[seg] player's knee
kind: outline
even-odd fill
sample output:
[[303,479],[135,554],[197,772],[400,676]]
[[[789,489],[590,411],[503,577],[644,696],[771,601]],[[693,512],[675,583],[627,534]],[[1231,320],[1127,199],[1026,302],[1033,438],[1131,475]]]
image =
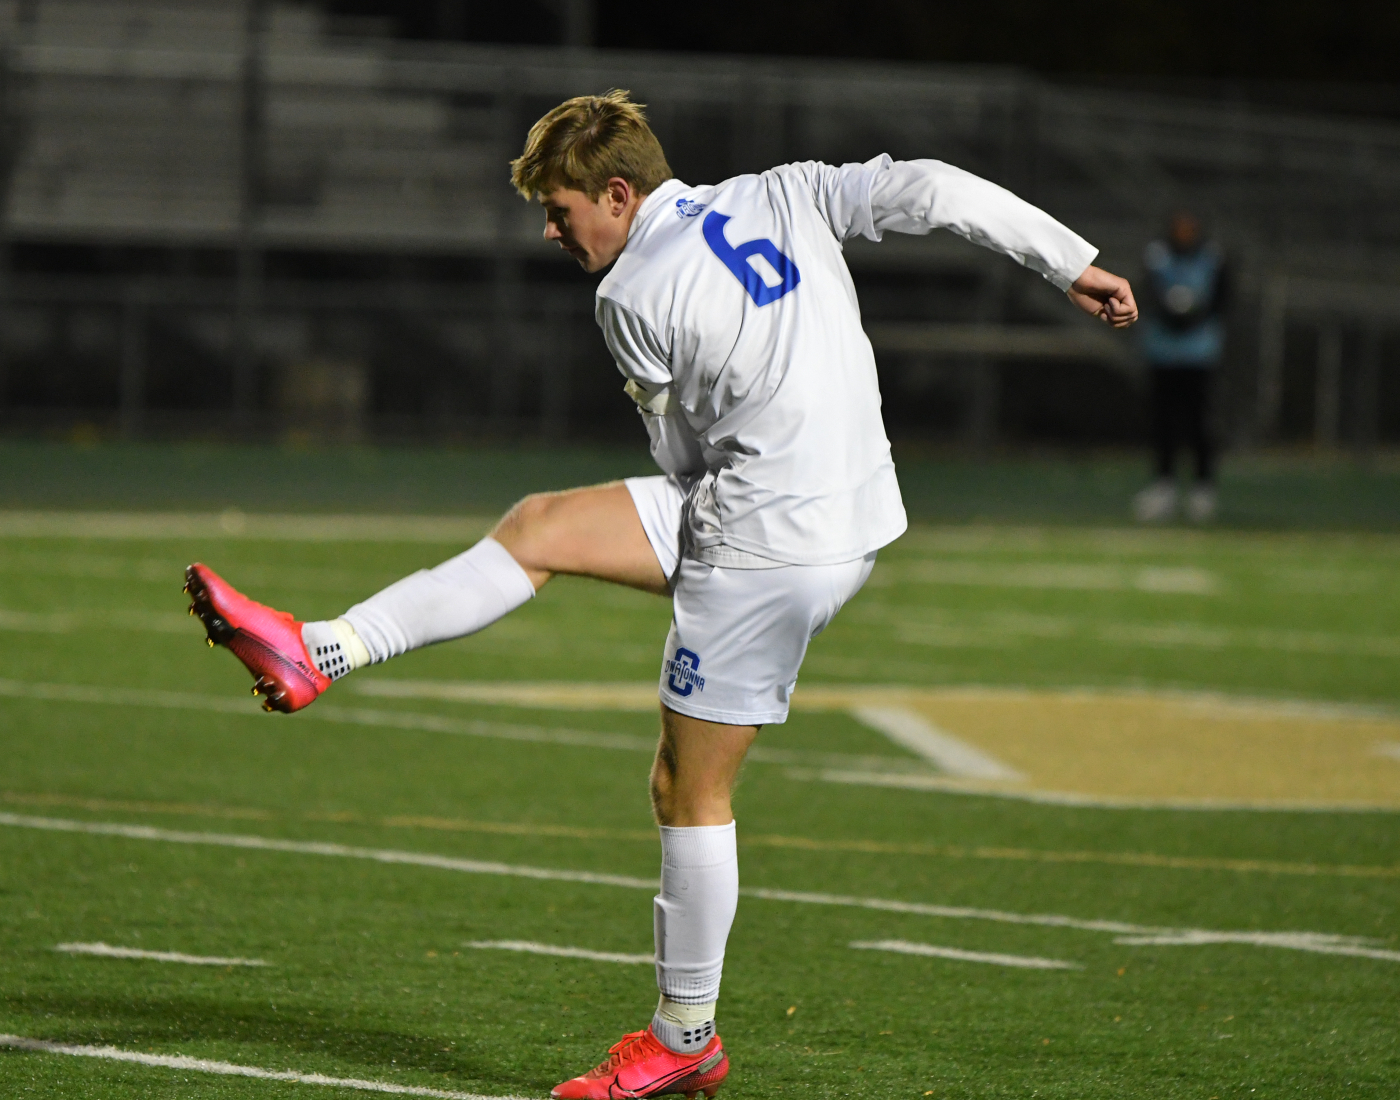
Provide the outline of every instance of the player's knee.
[[649,790],[654,817],[659,825],[672,825],[675,813],[676,761],[672,748],[663,736],[651,771]]
[[672,815],[668,788],[658,781],[654,771],[649,791],[654,820],[660,825],[669,825]]
[[535,493],[525,497],[512,506],[496,527],[493,537],[526,565],[535,564],[533,560],[546,548],[553,518],[558,513],[560,493]]
[[527,532],[538,528],[548,519],[556,493],[534,493],[523,498],[514,504],[501,523],[517,531]]

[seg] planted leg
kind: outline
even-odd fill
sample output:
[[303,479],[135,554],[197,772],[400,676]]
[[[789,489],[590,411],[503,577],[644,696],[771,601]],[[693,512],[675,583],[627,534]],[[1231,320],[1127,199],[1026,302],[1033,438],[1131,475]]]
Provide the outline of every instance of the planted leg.
[[662,843],[661,889],[654,902],[654,932],[660,1000],[650,1027],[664,1045],[681,1054],[703,1050],[715,1034],[715,1016],[727,939],[738,904],[738,878],[736,838],[730,795],[745,755],[759,729],[755,726],[734,726],[700,720],[663,708],[663,728],[651,780],[651,795]]

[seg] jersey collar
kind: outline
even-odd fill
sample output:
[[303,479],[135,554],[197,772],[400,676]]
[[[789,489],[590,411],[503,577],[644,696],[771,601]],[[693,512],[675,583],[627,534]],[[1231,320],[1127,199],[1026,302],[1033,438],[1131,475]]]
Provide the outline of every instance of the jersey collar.
[[687,185],[678,179],[672,178],[663,183],[643,200],[629,227],[628,243],[637,235],[644,222],[649,222],[660,211],[670,206],[672,201],[677,194],[688,189]]

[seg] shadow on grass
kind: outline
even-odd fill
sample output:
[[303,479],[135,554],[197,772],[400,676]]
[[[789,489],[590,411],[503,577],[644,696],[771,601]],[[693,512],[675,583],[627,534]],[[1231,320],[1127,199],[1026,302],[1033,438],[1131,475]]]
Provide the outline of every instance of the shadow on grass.
[[[65,1043],[103,1045],[160,1053],[189,1053],[190,1043],[209,1043],[277,1046],[279,1053],[266,1068],[373,1077],[415,1071],[449,1078],[455,1087],[469,1086],[516,1093],[542,1091],[557,1082],[522,1077],[519,1064],[503,1065],[466,1050],[443,1050],[445,1038],[358,1026],[346,1014],[331,1011],[311,1017],[304,1004],[278,1009],[245,1001],[220,1003],[196,998],[159,998],[137,999],[19,992],[3,998],[4,1007],[33,1021],[25,1030],[30,1037]],[[327,1069],[326,1059],[332,1059],[339,1065]]]

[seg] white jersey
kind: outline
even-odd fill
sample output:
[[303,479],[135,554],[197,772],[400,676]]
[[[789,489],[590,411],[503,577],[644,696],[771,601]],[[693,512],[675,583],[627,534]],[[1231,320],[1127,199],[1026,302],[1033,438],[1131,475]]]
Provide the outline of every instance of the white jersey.
[[1038,271],[1063,291],[1097,255],[1093,247],[1043,212],[995,185],[938,161],[895,162],[883,155],[863,165],[792,164],[695,188],[672,178],[644,199],[633,221],[626,246],[597,290],[596,318],[648,426],[654,456],[664,471],[693,480],[685,516],[687,553],[713,565],[832,564],[858,559],[896,539],[908,526],[883,425],[874,353],[862,329],[856,293],[842,254],[844,241],[858,235],[878,241],[885,230],[922,234],[943,227]]

